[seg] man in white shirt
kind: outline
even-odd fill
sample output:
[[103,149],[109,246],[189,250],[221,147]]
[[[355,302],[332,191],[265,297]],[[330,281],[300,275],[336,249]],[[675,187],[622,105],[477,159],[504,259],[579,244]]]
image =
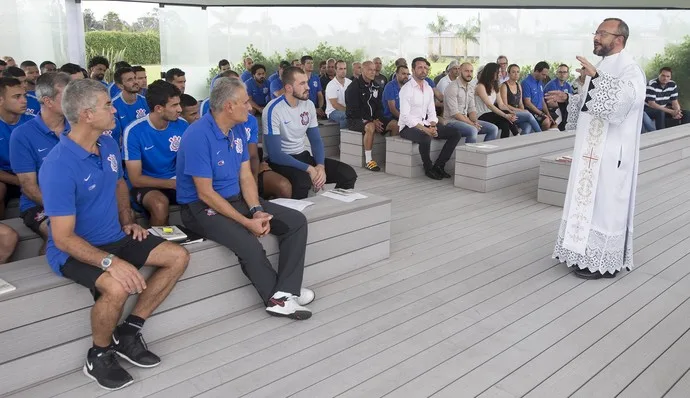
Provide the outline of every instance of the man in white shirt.
[[500,55],[497,59],[497,61],[496,61],[499,66],[499,85],[503,83],[508,80],[509,80],[508,65],[508,60],[506,56],[504,55]]
[[[425,80],[428,74],[430,64],[423,56],[413,59],[412,65],[413,71],[412,79],[402,87],[399,94],[400,102],[400,113],[399,124],[401,137],[410,140],[419,144],[419,150],[426,176],[433,179],[438,180],[452,177],[444,169],[446,163],[450,158],[461,138],[461,132],[453,126],[438,124],[438,118],[436,114],[433,89]],[[431,162],[430,154],[431,138],[440,139],[445,139],[446,141],[435,163]]]
[[460,74],[460,65],[458,61],[454,60],[449,63],[447,71],[449,73],[441,79],[437,85],[437,89],[441,94],[445,94],[446,89],[450,83],[456,80]]
[[345,102],[345,91],[352,81],[345,77],[347,72],[347,63],[342,60],[338,60],[335,65],[335,78],[330,81],[326,87],[326,114],[328,119],[339,123],[341,130],[347,127],[346,109]]

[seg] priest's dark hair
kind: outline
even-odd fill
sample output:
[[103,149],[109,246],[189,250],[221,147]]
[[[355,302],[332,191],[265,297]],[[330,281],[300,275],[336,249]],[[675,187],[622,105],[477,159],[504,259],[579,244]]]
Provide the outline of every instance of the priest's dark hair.
[[625,46],[630,33],[629,31],[629,27],[626,22],[625,23],[622,19],[616,18],[608,18],[603,21],[615,21],[619,22],[616,34],[622,36],[623,38],[623,45]]

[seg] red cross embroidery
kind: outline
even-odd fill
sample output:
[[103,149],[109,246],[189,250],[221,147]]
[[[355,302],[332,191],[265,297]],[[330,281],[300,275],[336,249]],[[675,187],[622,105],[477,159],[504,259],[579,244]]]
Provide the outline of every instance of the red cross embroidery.
[[592,161],[596,161],[595,162],[599,160],[599,158],[595,157],[593,154],[593,148],[591,148],[589,155],[584,155],[583,158],[584,159],[589,161],[588,168],[591,168],[592,162]]

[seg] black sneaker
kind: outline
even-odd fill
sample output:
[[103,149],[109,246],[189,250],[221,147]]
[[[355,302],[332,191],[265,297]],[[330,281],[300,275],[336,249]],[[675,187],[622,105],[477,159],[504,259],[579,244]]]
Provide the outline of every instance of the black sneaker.
[[443,167],[437,165],[432,168],[436,171],[436,173],[444,178],[451,178],[451,175],[446,172]]
[[425,175],[430,178],[436,180],[442,180],[443,178],[442,174],[441,176],[433,167],[425,171]]
[[95,381],[101,388],[112,391],[121,389],[133,383],[133,379],[129,373],[120,366],[113,350],[109,350],[96,355],[91,354],[91,349],[87,355],[86,363],[83,368],[83,372],[86,376]]
[[137,333],[136,335],[128,335],[122,334],[116,329],[112,337],[113,341],[113,347],[118,355],[136,366],[144,368],[149,368],[157,366],[161,361],[158,356],[149,351],[141,333]]

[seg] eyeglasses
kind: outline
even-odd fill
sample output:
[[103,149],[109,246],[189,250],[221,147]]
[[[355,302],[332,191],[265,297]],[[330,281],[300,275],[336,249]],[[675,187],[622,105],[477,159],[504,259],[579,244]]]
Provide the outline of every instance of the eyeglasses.
[[594,37],[600,36],[598,37],[604,37],[608,35],[617,36],[625,36],[621,34],[617,34],[606,31],[597,31],[593,33],[592,33]]
[[559,71],[556,73],[561,74],[567,74],[570,72],[566,71]]

